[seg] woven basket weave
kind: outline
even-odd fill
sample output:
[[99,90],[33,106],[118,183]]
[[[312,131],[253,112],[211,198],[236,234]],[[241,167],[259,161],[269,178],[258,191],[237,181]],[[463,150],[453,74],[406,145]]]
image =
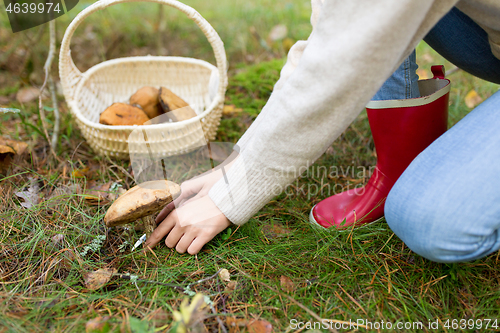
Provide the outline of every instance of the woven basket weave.
[[[93,149],[100,154],[120,159],[127,159],[130,153],[141,153],[129,151],[129,147],[141,147],[141,143],[134,145],[136,136],[129,134],[140,129],[147,129],[148,137],[154,140],[154,145],[148,145],[149,155],[158,157],[176,155],[190,150],[200,145],[200,133],[204,141],[213,140],[220,122],[227,83],[226,58],[223,42],[210,24],[193,8],[174,0],[100,0],[80,12],[67,28],[61,46],[59,61],[59,71],[64,95],[83,135]],[[182,57],[146,56],[121,58],[103,62],[82,73],[76,67],[71,57],[70,44],[73,34],[82,21],[91,14],[106,7],[120,3],[146,1],[168,5],[184,13],[197,24],[209,41],[214,51],[217,67],[205,61]],[[143,86],[166,87],[184,99],[197,113],[196,117],[180,122],[136,126],[109,126],[98,123],[100,114],[114,102],[127,102],[130,96]]]

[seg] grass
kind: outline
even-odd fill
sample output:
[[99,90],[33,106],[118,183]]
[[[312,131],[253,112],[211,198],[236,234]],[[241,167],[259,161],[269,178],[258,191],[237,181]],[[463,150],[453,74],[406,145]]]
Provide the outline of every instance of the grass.
[[[247,327],[231,327],[228,323],[234,317],[248,322],[253,319],[267,320],[276,332],[291,331],[290,320],[316,322],[315,316],[343,321],[423,322],[425,332],[430,322],[440,321],[441,330],[448,319],[475,319],[498,318],[500,306],[500,269],[498,252],[475,262],[448,265],[430,262],[409,250],[382,221],[353,231],[339,232],[315,229],[307,223],[309,209],[325,196],[310,196],[300,191],[326,181],[344,187],[362,184],[367,178],[346,172],[348,167],[374,166],[376,157],[365,112],[361,114],[312,168],[338,166],[343,171],[329,178],[310,172],[296,181],[290,195],[282,194],[263,208],[248,224],[217,236],[198,256],[181,255],[163,246],[145,254],[120,250],[140,237],[142,230],[104,229],[102,219],[110,203],[99,206],[90,205],[81,191],[96,184],[118,182],[127,188],[134,186],[127,161],[113,161],[97,156],[85,142],[62,100],[62,129],[56,159],[50,156],[34,102],[21,105],[12,98],[8,105],[22,109],[22,115],[0,114],[0,134],[29,142],[29,156],[0,181],[0,332],[82,332],[90,320],[100,318],[107,325],[101,331],[120,332],[166,331],[172,327],[173,313],[187,296],[185,288],[210,296],[216,313],[207,312],[204,323],[209,331],[220,331],[218,316],[231,332],[250,331]],[[216,140],[235,142],[249,126],[269,97],[282,65],[283,45],[277,44],[266,50],[248,31],[253,24],[264,38],[273,25],[286,23],[292,39],[304,38],[309,33],[307,5],[262,1],[221,1],[216,10],[210,3],[189,0],[214,26],[225,42],[231,64],[230,80],[226,104],[241,108],[242,112],[224,116]],[[144,53],[155,49],[154,30],[154,15],[154,6],[136,6],[96,17],[74,43],[79,64],[83,69],[107,58],[105,46],[122,35],[115,49],[107,53],[109,57]],[[201,43],[190,23],[178,15],[168,20],[167,51],[210,60],[210,46]],[[464,103],[465,96],[472,88],[485,99],[499,88],[460,71],[451,75],[450,126],[471,111]],[[44,44],[36,46],[25,67],[17,71],[14,63],[1,65],[0,93],[9,95],[37,80],[46,50]],[[83,280],[88,272],[111,268],[122,274],[129,273],[149,282],[139,280],[135,283],[115,276],[100,289],[90,290]],[[429,72],[430,65],[444,63],[448,69],[453,67],[422,43],[417,49],[419,66]],[[24,208],[14,193],[28,189],[35,182],[39,185],[42,201],[31,209]],[[228,269],[235,285],[211,277],[221,269]],[[82,255],[83,249],[103,234],[107,241]],[[7,48],[14,40],[2,39],[0,47]],[[175,284],[176,288],[150,282]],[[60,25],[66,25],[70,19],[63,18]],[[413,327],[408,332],[422,331]]]

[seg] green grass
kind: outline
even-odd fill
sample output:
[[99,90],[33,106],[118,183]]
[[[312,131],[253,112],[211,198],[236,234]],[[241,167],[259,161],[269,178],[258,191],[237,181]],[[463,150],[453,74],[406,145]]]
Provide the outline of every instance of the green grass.
[[[349,232],[317,230],[307,223],[309,209],[325,196],[312,196],[295,190],[289,195],[282,194],[263,208],[248,224],[217,236],[198,256],[181,255],[163,245],[146,254],[120,250],[125,242],[134,243],[143,231],[104,228],[102,219],[109,205],[90,206],[81,193],[70,193],[48,200],[52,193],[65,185],[84,187],[118,181],[127,189],[135,184],[128,175],[129,165],[126,161],[112,161],[96,156],[84,140],[61,99],[62,129],[56,159],[51,157],[44,140],[35,102],[22,105],[11,99],[10,106],[22,108],[23,119],[13,114],[0,114],[0,131],[2,135],[30,142],[29,155],[0,182],[0,332],[82,332],[90,319],[108,316],[108,329],[112,332],[125,332],[140,326],[136,333],[153,327],[160,331],[167,331],[182,300],[188,296],[178,288],[140,281],[136,285],[125,279],[114,277],[100,289],[92,291],[85,286],[84,275],[97,269],[114,267],[120,274],[130,273],[148,281],[172,284],[208,295],[214,303],[215,315],[209,312],[204,322],[209,331],[220,331],[216,317],[221,318],[231,332],[248,331],[245,327],[229,328],[226,317],[268,320],[276,332],[286,331],[292,318],[300,322],[315,321],[314,316],[345,321],[362,319],[374,322],[422,322],[426,328],[429,321],[453,319],[475,319],[498,318],[500,313],[500,269],[498,252],[475,262],[449,265],[430,262],[409,250],[392,232],[384,221]],[[292,39],[306,38],[309,30],[307,3],[279,1],[219,1],[218,6],[198,0],[186,2],[199,10],[214,26],[225,42],[231,67],[226,103],[244,110],[240,113],[224,116],[216,140],[236,142],[265,104],[279,75],[283,52],[282,45],[272,45],[271,51],[266,51],[248,31],[254,25],[264,38],[275,24],[286,23]],[[92,28],[75,39],[76,60],[83,69],[107,58],[149,52],[156,49],[154,18],[155,5],[137,6],[96,15],[89,23]],[[365,112],[331,145],[335,154],[324,154],[312,168],[336,166],[341,167],[373,166],[377,161]],[[210,59],[210,48],[189,21],[176,14],[171,14],[164,43],[168,53]],[[450,126],[471,111],[464,103],[464,96],[473,88],[485,99],[499,88],[460,71],[451,74]],[[44,43],[36,46],[26,68],[18,73],[10,64],[2,66],[0,91],[8,96],[35,79],[46,53]],[[294,182],[295,189],[312,187],[323,181],[345,187],[363,183],[357,175],[339,175],[330,179],[310,173]],[[29,187],[31,177],[38,182],[44,200],[32,209],[25,209],[14,194]],[[453,67],[422,43],[417,49],[419,66],[430,73],[430,65],[444,63],[449,70]],[[216,277],[197,283],[223,268],[228,269],[237,287],[226,291],[227,284]],[[108,236],[102,247],[83,256],[79,253],[99,235]],[[122,40],[107,55],[105,47],[117,38]],[[70,19],[61,18],[59,38]],[[72,177],[74,170],[86,170],[83,178]],[[280,283],[283,276],[293,283],[285,289]],[[15,40],[1,39],[0,47],[7,47]],[[57,235],[65,236],[56,245],[52,238]]]

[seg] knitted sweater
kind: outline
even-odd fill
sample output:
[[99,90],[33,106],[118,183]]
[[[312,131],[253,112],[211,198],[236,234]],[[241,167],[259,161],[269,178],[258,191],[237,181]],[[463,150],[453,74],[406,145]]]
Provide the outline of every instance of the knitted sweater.
[[450,10],[455,6],[479,24],[488,34],[493,54],[500,59],[500,0],[385,0],[369,1],[355,0],[312,0],[312,21],[313,31],[307,41],[299,41],[290,50],[286,64],[271,96],[259,115],[237,144],[241,153],[228,172],[226,181],[222,179],[214,185],[208,195],[229,220],[236,224],[243,224],[312,164],[353,121],[385,81],[411,52],[432,27]]

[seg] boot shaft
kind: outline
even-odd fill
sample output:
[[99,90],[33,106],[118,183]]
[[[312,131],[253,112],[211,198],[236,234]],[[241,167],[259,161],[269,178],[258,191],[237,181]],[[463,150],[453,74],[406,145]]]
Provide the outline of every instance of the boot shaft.
[[372,101],[366,107],[369,122],[377,154],[377,168],[394,183],[397,179],[416,156],[447,130],[449,93],[450,89],[450,80],[444,79],[443,66],[433,66],[432,70],[434,75],[433,79],[419,81],[419,87],[422,97],[413,99],[381,101]]

